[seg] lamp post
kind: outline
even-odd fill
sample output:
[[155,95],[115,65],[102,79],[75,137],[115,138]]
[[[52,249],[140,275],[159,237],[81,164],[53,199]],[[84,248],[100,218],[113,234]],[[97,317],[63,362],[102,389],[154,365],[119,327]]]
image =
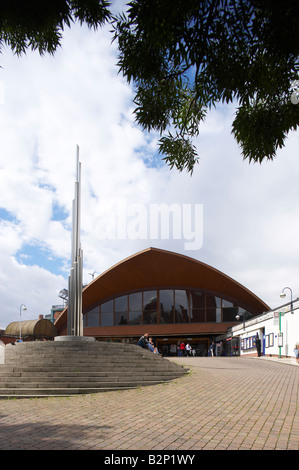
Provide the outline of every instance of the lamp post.
[[[281,316],[283,315],[281,311],[279,313],[279,358],[281,358],[281,350],[283,342],[283,339],[281,329]],[[280,295],[281,298],[286,298],[285,289],[287,289],[290,291],[291,299],[291,314],[293,314],[293,302],[292,289],[289,287],[284,287],[281,292]]]
[[24,311],[28,309],[27,308],[24,304],[21,304],[20,307],[20,335],[19,339],[21,340],[22,338],[22,334],[21,319],[21,313],[23,309]]
[[244,316],[241,314],[237,314],[235,317],[235,318],[238,322],[239,320],[243,321],[243,329],[245,329],[245,325]]
[[289,287],[284,287],[282,290],[281,294],[280,295],[281,298],[285,298],[286,297],[286,293],[285,295],[284,291],[286,289],[290,290],[291,298],[291,314],[293,314],[293,304],[292,289]]

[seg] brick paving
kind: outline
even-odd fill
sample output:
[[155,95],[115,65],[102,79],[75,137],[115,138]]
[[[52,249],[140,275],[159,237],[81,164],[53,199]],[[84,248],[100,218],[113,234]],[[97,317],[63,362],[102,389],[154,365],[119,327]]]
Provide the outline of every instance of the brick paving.
[[207,450],[299,450],[299,434],[298,404],[299,366],[256,358],[177,358],[173,360],[190,366],[191,373],[170,383],[124,391],[115,391],[89,395],[27,399],[4,399],[0,401],[0,450],[127,450],[184,451]]

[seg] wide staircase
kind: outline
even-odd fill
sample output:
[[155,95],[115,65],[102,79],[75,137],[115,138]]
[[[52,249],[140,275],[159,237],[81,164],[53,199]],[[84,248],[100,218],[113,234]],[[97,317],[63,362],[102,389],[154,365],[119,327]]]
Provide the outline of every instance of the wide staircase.
[[125,343],[93,342],[86,342],[49,341],[45,342],[25,342],[5,346],[5,361],[0,366],[0,398],[19,397],[66,396],[77,394],[94,393],[117,390],[122,390],[163,383],[176,379],[189,372],[189,370],[169,361],[165,358],[137,346]]

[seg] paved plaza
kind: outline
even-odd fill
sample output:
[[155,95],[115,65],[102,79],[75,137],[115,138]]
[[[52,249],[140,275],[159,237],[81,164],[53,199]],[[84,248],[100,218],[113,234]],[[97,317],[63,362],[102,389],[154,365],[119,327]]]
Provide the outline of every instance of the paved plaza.
[[298,450],[299,436],[298,394],[299,390],[299,365],[291,361],[267,360],[263,358],[224,358],[197,357],[170,359],[190,367],[190,374],[169,383],[124,391],[115,391],[89,395],[26,399],[0,399],[0,450],[6,450],[127,450],[184,451],[207,450]]

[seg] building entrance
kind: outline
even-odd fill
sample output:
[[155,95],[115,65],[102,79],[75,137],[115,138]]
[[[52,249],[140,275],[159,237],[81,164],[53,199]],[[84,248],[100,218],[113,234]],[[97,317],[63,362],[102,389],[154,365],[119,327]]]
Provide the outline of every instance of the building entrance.
[[[155,338],[154,342],[158,349],[160,353],[164,356],[178,356],[179,346],[182,341],[185,345],[189,344],[191,347],[191,356],[207,356],[209,348],[210,340],[208,337],[200,337],[196,338],[186,337],[173,337],[171,338]],[[186,356],[189,353],[185,352]]]

